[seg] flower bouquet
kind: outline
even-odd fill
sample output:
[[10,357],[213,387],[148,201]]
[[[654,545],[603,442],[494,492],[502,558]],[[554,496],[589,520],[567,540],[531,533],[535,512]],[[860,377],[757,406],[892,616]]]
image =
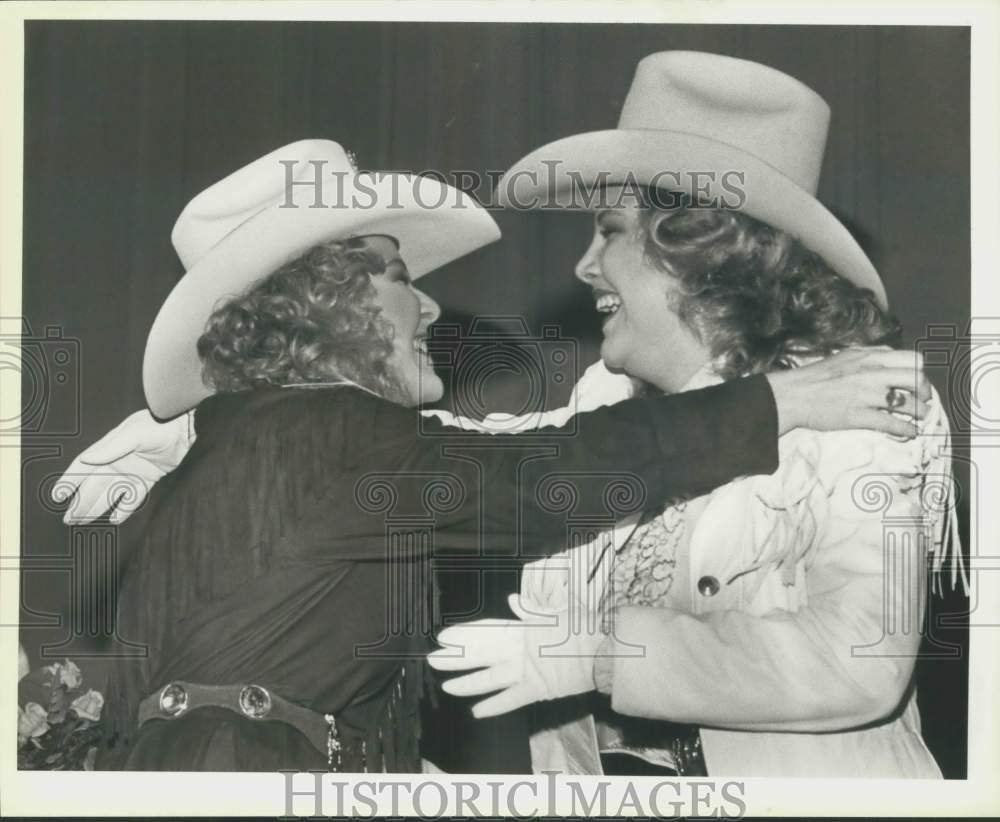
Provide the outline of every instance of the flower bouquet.
[[19,648],[19,681],[24,680],[22,690],[36,695],[40,701],[28,701],[18,709],[18,768],[24,770],[93,770],[102,729],[100,721],[104,700],[100,691],[85,688],[80,668],[69,659],[49,665],[30,673],[28,660],[23,648]]

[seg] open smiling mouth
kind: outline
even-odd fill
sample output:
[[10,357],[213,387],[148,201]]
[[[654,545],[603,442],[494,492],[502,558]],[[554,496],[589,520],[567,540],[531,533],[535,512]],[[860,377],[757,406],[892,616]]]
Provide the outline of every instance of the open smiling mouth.
[[614,315],[618,312],[622,305],[622,301],[619,295],[613,292],[601,290],[595,292],[595,305],[597,312],[605,316],[601,327],[606,327]]

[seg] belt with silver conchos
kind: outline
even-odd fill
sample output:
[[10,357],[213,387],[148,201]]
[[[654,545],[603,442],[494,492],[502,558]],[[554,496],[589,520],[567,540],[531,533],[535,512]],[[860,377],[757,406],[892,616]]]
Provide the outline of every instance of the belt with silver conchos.
[[334,715],[320,713],[293,703],[259,685],[251,684],[209,685],[175,681],[164,686],[140,702],[138,720],[139,728],[150,719],[175,720],[201,707],[222,707],[255,721],[277,721],[285,723],[299,730],[319,752],[326,755],[330,770],[340,770],[342,744]]

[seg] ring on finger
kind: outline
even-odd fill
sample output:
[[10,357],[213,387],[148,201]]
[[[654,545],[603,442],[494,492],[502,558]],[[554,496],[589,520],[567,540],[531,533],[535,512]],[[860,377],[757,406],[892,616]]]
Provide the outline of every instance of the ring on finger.
[[905,404],[906,400],[904,392],[897,388],[893,387],[888,390],[885,396],[886,406],[889,410],[894,410],[901,407]]

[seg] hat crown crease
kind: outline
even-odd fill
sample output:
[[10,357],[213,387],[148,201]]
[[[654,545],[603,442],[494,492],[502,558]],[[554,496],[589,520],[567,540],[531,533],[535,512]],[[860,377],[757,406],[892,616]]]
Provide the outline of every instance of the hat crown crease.
[[736,147],[755,155],[811,193],[817,191],[829,124],[829,107],[812,89],[797,80],[769,67],[734,58],[688,52],[653,54],[639,63],[617,125],[620,130],[644,129],[682,132],[701,136]]

